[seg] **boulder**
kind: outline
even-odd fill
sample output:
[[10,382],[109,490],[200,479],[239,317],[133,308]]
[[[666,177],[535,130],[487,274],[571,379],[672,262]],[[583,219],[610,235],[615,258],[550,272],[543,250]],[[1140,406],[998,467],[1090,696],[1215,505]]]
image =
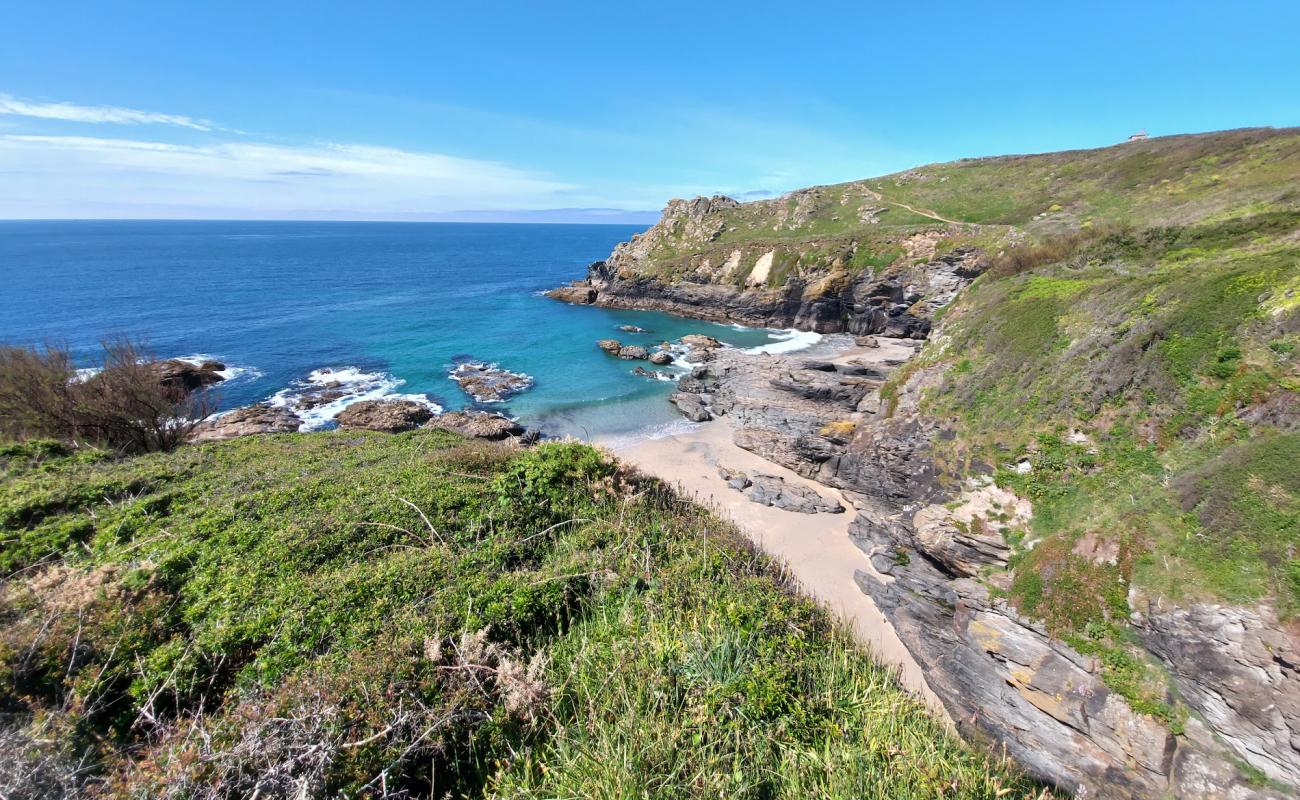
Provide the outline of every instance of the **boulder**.
[[237,409],[205,421],[196,426],[190,437],[195,442],[224,440],[251,435],[274,433],[297,432],[303,421],[287,408],[262,404],[258,404]]
[[701,334],[690,334],[682,336],[680,340],[683,345],[695,349],[712,349],[721,347],[721,342],[713,337]]
[[622,346],[621,342],[616,339],[602,339],[597,342],[597,347],[612,355],[617,355]]
[[719,476],[726,482],[729,487],[738,491],[742,491],[750,486],[751,482],[748,476],[742,471],[736,470],[720,465],[718,471]]
[[426,406],[410,400],[386,399],[358,401],[346,407],[337,415],[336,420],[341,429],[355,429],[379,431],[393,433],[411,430],[418,427],[433,417],[433,412]]
[[480,403],[494,403],[503,402],[511,396],[531,388],[534,382],[530,376],[501,368],[495,364],[475,361],[461,363],[448,376],[459,385],[463,391]]
[[689,419],[698,422],[703,422],[712,419],[712,415],[705,405],[700,395],[696,394],[678,392],[671,395],[669,399],[671,403]]
[[661,350],[653,353],[649,356],[650,362],[657,365],[666,365],[672,363],[674,359],[670,353]]
[[647,329],[642,328],[634,325],[618,325],[618,330],[630,333],[648,333]]
[[460,411],[445,413],[433,416],[425,427],[447,430],[468,437],[496,440],[520,436],[525,433],[525,428],[514,421],[502,415],[476,411]]
[[750,485],[743,491],[747,498],[753,502],[789,511],[808,514],[819,513],[842,513],[845,509],[840,503],[826,499],[813,489],[804,486],[786,482],[782,477],[760,473],[756,473],[748,477]]
[[649,352],[645,347],[633,345],[629,345],[620,347],[617,354],[619,358],[629,360],[645,360],[649,358]]

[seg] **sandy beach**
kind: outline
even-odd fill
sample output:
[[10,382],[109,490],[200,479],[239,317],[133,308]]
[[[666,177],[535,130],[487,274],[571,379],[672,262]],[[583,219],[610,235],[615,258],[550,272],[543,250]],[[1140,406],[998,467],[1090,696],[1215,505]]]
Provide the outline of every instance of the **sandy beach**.
[[[940,714],[945,713],[937,697],[931,692],[920,669],[881,612],[852,580],[856,569],[872,570],[866,555],[852,544],[847,531],[854,514],[852,504],[839,492],[803,478],[734,444],[729,423],[723,418],[687,427],[674,434],[637,442],[617,441],[601,442],[621,458],[675,486],[686,495],[704,503],[734,523],[762,549],[785,562],[806,593],[820,601],[850,627],[860,642],[883,662],[896,667],[905,686],[922,698]],[[811,488],[844,504],[845,514],[803,514],[760,505],[727,486],[718,473],[718,465],[750,471],[762,471]]]

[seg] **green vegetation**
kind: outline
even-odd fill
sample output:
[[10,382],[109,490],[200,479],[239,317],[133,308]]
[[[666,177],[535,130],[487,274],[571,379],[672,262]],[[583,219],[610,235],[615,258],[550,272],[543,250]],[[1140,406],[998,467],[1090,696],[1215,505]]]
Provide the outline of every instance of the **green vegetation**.
[[[1183,601],[1269,602],[1286,618],[1300,612],[1300,474],[1293,462],[1300,445],[1296,416],[1297,380],[1295,287],[1300,278],[1300,206],[1284,186],[1266,203],[1263,180],[1250,179],[1239,189],[1251,200],[1249,212],[1216,211],[1195,224],[1138,228],[1117,224],[1064,232],[994,258],[991,269],[946,311],[938,339],[916,363],[943,372],[943,383],[923,399],[925,410],[957,420],[957,437],[939,445],[943,464],[998,464],[995,480],[1035,504],[1031,529],[1013,537],[1010,598],[1024,613],[1038,618],[1082,652],[1098,656],[1106,683],[1138,709],[1179,727],[1182,713],[1169,702],[1166,680],[1128,630],[1131,590]],[[1258,147],[1273,152],[1292,139],[1244,133],[1225,137],[1243,147],[1240,162],[1258,168],[1251,153]],[[1142,189],[1135,161],[1120,160],[1106,177]],[[971,187],[988,163],[960,164]],[[911,373],[898,374],[886,388],[891,403]],[[915,198],[943,208],[938,194],[915,188]],[[1155,176],[1172,167],[1154,158],[1140,161]],[[1230,197],[1215,183],[1214,202],[1228,206]],[[1062,156],[1036,157],[1060,169]],[[1161,210],[1156,202],[1142,206],[1149,215]],[[1084,166],[1106,152],[1079,158]]]
[[1147,227],[1253,211],[1252,204],[1274,200],[1279,186],[1285,186],[1300,170],[1300,134],[1293,130],[1250,129],[1203,135],[1166,137],[1094,150],[966,160],[923,167],[863,182],[888,200],[902,202],[963,222],[1019,226],[1048,231],[1073,229],[1091,221],[1122,221]]
[[435,430],[393,435],[346,432],[257,437],[126,458],[37,440],[1,448],[0,705],[14,723],[0,732],[19,791],[37,796],[91,790],[114,796],[223,797],[231,796],[774,797],[1038,797],[1040,792],[1011,769],[957,741],[813,603],[792,593],[777,569],[713,516],[581,444],[553,443],[526,450],[469,442]]

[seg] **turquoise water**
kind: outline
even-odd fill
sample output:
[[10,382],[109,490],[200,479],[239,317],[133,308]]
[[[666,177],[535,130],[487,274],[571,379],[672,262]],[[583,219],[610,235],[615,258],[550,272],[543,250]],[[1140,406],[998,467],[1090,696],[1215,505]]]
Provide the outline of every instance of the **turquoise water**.
[[[699,331],[741,347],[779,344],[788,334],[691,321],[656,313],[569,306],[540,296],[540,291],[582,276],[588,263],[606,256],[615,244],[640,230],[629,226],[298,222],[67,221],[63,222],[0,222],[0,281],[6,298],[0,305],[0,342],[21,344],[64,343],[83,366],[93,365],[101,338],[121,334],[145,338],[158,357],[213,357],[228,364],[230,378],[216,390],[221,409],[268,399],[290,398],[323,369],[344,380],[350,395],[308,420],[311,425],[329,427],[328,415],[355,398],[396,394],[418,396],[449,410],[475,405],[447,376],[459,359],[485,360],[534,377],[535,387],[497,408],[549,433],[588,436],[638,431],[678,419],[665,399],[672,384],[631,374],[638,363],[611,358],[594,347],[597,339],[613,337],[628,343],[650,344]],[[647,334],[628,334],[615,329],[624,323],[646,328]]]

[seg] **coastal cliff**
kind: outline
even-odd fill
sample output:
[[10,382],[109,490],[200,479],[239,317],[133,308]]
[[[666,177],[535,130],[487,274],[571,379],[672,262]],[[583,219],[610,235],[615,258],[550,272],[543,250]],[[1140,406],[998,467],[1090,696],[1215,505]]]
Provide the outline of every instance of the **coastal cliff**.
[[[885,209],[871,204],[868,189],[818,188],[796,193],[789,199],[742,205],[725,196],[670,201],[659,223],[617,247],[608,259],[591,265],[585,280],[550,291],[550,297],[570,302],[621,308],[659,310],[703,319],[755,326],[924,338],[933,310],[950,300],[962,281],[978,274],[981,265],[973,248],[958,245],[940,254],[935,251],[943,236],[915,226],[932,220],[904,211],[873,236],[853,235],[838,226],[843,214],[878,225]],[[814,213],[832,215],[835,224],[823,233]]]
[[1300,132],[1252,130],[1142,141],[1101,150],[955,162],[745,205],[723,197],[670,202],[662,221],[590,268],[585,279],[551,293],[556,299],[614,307],[654,309],[719,321],[916,341],[920,352],[878,368],[789,356],[754,357],[723,349],[681,382],[680,391],[700,396],[696,406],[731,423],[736,444],[852,497],[857,514],[849,534],[864,554],[856,582],[885,614],[961,730],[1005,749],[1035,776],[1082,797],[1288,798],[1300,782],[1300,479],[1292,463],[1300,447],[1300,195]]

